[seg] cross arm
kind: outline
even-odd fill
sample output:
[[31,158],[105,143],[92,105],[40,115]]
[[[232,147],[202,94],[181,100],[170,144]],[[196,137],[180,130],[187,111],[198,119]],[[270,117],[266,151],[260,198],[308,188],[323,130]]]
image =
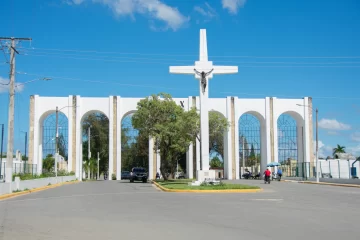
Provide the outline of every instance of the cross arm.
[[214,66],[213,69],[214,69],[212,73],[215,74],[231,74],[238,73],[238,67],[236,66]]
[[194,72],[195,66],[170,66],[170,70],[169,68],[170,73],[179,74],[195,74],[195,70]]

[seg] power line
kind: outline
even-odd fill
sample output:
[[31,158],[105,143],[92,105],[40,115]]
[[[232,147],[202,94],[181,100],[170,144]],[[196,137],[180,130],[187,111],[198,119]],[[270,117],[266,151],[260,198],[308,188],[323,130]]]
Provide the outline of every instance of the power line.
[[[341,62],[335,63],[292,63],[290,62],[286,64],[296,64],[295,66],[291,65],[255,65],[238,65],[240,62],[228,61],[221,61],[221,62],[234,64],[239,66],[239,68],[360,68],[360,65],[330,65],[333,64],[342,64]],[[174,61],[184,65],[189,64],[189,61],[170,60],[164,61],[149,61],[127,60],[122,60],[98,58],[78,57],[64,56],[42,55],[31,54],[27,54],[23,56],[51,57],[68,59],[81,60],[91,60],[107,62],[135,63],[152,64],[164,64],[169,65],[169,61]],[[301,64],[312,64],[315,66],[308,65],[302,66],[298,66]],[[314,65],[317,64],[329,64],[324,66],[320,65]],[[246,62],[242,62],[239,64],[249,64]],[[360,62],[351,62],[354,64],[359,64]],[[255,64],[258,62],[252,62],[251,64]],[[272,62],[266,62],[269,64]],[[262,64],[265,62],[260,62]],[[345,63],[349,64],[350,62]]]
[[[59,79],[84,82],[92,83],[111,84],[125,86],[134,87],[155,88],[162,88],[172,90],[185,90],[189,91],[189,88],[171,88],[163,86],[156,85],[152,85],[130,84],[126,84],[122,83],[112,82],[97,80],[89,80],[78,78],[63,77],[57,76],[49,76],[49,78],[55,79]],[[335,99],[340,100],[338,99],[347,100],[360,100],[360,98],[358,97],[347,97],[327,96],[316,96],[311,98],[316,99]],[[230,94],[239,95],[260,96],[269,96],[269,94],[259,93],[234,92],[220,92],[218,93]],[[295,99],[299,98],[303,98],[303,96],[302,96],[273,95],[273,96],[287,98],[291,98]],[[21,72],[17,72],[17,74],[21,74],[41,77],[45,75],[36,74]]]
[[[84,57],[82,58],[75,58],[75,59],[98,60],[103,60],[108,61],[108,59],[118,59],[141,60],[151,60],[151,63],[159,63],[152,60],[156,60],[165,61],[168,65],[168,61],[179,62],[183,63],[187,60],[170,59],[156,58],[131,57],[121,56],[122,57],[116,56],[99,56],[102,58],[94,58],[90,55],[76,54],[58,53],[46,52],[35,52],[37,54],[33,54],[34,52],[28,51],[24,51],[22,55],[29,56],[48,56],[46,55],[54,56],[52,55],[59,56],[65,56],[70,58],[75,57]],[[346,64],[360,64],[360,61],[354,61],[320,62],[288,62],[280,61],[282,62],[274,61],[270,61],[262,62],[264,61],[241,62],[235,61],[221,60],[222,63],[226,63],[249,64],[293,64],[298,65],[302,64],[309,65],[319,65],[323,64],[323,65]],[[133,61],[128,61],[131,62]]]
[[[156,56],[168,56],[181,57],[179,56],[186,57],[184,56],[193,57],[198,57],[198,55],[192,54],[169,54],[149,53],[145,53],[125,52],[109,51],[87,50],[67,49],[45,48],[25,48],[25,47],[21,49],[37,50],[58,51],[69,52],[92,53],[101,54],[99,53],[106,54],[110,54],[129,55],[133,55]],[[209,55],[209,58],[262,58],[267,59],[265,58],[284,59],[339,59],[360,59],[360,56],[259,56],[239,55]]]

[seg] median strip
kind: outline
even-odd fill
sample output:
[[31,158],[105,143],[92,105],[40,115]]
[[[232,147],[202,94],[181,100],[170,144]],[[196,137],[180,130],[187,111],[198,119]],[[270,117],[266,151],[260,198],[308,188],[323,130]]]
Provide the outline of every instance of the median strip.
[[[227,188],[221,189],[180,189],[168,188],[163,186],[155,181],[152,181],[153,184],[160,189],[165,192],[169,192],[188,193],[253,193],[262,191],[264,189],[258,188],[260,187],[246,186],[245,187],[245,184],[243,189],[236,189],[232,188],[226,189]],[[187,182],[172,182],[175,184],[179,184],[179,188],[184,188],[184,184],[187,184]],[[216,185],[212,186],[208,186],[211,187],[216,187]]]
[[69,182],[66,182],[50,185],[45,186],[37,188],[34,188],[30,190],[25,190],[17,192],[10,193],[8,194],[0,195],[0,200],[3,200],[27,194],[42,191],[48,189],[54,188],[57,187],[64,185],[79,183],[79,181],[73,181]]

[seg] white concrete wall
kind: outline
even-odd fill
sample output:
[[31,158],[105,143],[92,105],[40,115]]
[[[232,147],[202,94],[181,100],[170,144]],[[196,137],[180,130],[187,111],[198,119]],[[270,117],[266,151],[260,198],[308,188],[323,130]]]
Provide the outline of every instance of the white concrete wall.
[[[63,108],[62,112],[68,117],[69,135],[68,143],[69,166],[72,161],[76,161],[76,177],[82,176],[82,120],[89,114],[95,112],[101,112],[109,118],[109,139],[117,138],[117,165],[116,169],[117,175],[117,179],[121,179],[121,123],[123,118],[130,113],[136,112],[137,108],[137,104],[142,98],[122,98],[117,95],[117,129],[116,136],[113,136],[113,97],[93,98],[76,96],[77,105],[76,118],[76,146],[77,152],[76,159],[72,159],[71,149],[72,125],[72,107]],[[263,171],[267,163],[271,161],[270,128],[270,98],[258,99],[241,99],[234,97],[235,117],[235,144],[236,174],[235,178],[239,179],[239,135],[238,137],[239,126],[238,121],[243,114],[250,113],[259,119],[261,127],[261,154],[262,158],[261,167]],[[309,139],[310,129],[310,124],[308,120],[308,108],[305,106],[298,106],[297,104],[304,105],[308,105],[308,98],[300,99],[281,99],[273,98],[273,115],[274,119],[273,123],[274,133],[274,161],[278,162],[277,123],[278,117],[284,113],[288,113],[296,119],[298,127],[304,127],[304,131],[298,136],[298,140],[299,158],[304,158],[306,162],[310,162],[310,149],[311,143]],[[42,134],[41,127],[45,118],[50,114],[55,112],[56,107],[72,106],[72,96],[64,97],[42,97],[35,95],[34,98],[35,119],[34,126],[34,159],[33,163],[38,165],[37,169],[39,173],[42,171]],[[230,121],[231,117],[230,101],[231,97],[225,98],[210,98],[208,104],[209,111],[216,111],[222,114]],[[228,133],[225,137],[224,155],[225,175],[228,178],[232,178],[232,150],[230,128]],[[184,106],[184,109],[190,109],[192,102],[192,97],[186,98],[173,98],[176,103]],[[113,167],[113,144],[109,144],[109,172],[112,173]],[[198,146],[195,151],[197,162],[197,170],[199,170],[200,153]],[[199,110],[199,97],[196,97],[196,106]],[[304,139],[300,138],[303,132]],[[149,154],[149,160],[151,160],[151,154]],[[109,180],[111,180],[111,174],[109,174]]]
[[11,183],[0,183],[0,195],[11,193],[17,190],[21,190],[21,191],[26,189],[30,190],[34,188],[37,188],[46,186],[50,184],[54,184],[59,183],[76,180],[76,176],[58,176],[60,177],[43,178],[31,180],[27,180],[21,181],[18,183],[14,181]]
[[[348,160],[331,159],[333,160],[319,160],[319,167],[322,174],[329,173],[332,175],[332,178],[336,178],[347,179],[351,178],[351,172],[350,167],[351,169],[353,162],[356,160],[352,160],[346,161]],[[360,163],[358,160],[354,165],[355,168],[356,166],[357,176],[360,177]]]

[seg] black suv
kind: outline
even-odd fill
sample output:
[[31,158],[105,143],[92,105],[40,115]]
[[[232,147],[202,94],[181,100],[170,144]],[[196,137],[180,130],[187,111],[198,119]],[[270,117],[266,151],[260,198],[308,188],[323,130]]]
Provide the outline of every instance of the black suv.
[[141,182],[146,183],[148,178],[147,172],[146,172],[145,168],[139,167],[133,167],[130,174],[130,182],[139,181],[143,181]]

